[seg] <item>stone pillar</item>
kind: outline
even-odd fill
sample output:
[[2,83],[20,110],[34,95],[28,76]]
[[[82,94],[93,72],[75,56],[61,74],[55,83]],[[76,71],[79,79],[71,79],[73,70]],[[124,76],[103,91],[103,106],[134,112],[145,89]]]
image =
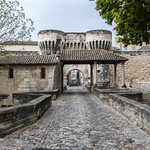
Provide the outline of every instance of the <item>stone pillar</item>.
[[126,88],[125,81],[125,62],[123,62],[122,65],[122,88]]
[[98,49],[100,49],[100,42],[98,40]]
[[63,70],[64,64],[63,63],[59,63],[61,64],[60,67],[60,93],[63,93]]
[[94,62],[94,82],[93,80],[94,86],[97,82],[97,62]]
[[96,42],[95,40],[94,44],[95,46],[95,51],[97,49]]
[[114,87],[115,87],[119,86],[117,84],[117,64],[114,64]]
[[92,87],[93,84],[93,64],[90,64],[90,83]]
[[92,40],[91,42],[92,50],[94,49],[94,45]]

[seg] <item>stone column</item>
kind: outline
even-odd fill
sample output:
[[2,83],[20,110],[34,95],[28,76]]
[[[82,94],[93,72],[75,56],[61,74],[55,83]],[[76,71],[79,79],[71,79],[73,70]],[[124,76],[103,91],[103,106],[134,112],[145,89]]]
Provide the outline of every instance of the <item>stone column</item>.
[[93,84],[93,64],[90,64],[90,83],[92,87]]
[[122,88],[126,88],[125,81],[125,62],[123,62],[122,65]]
[[62,63],[60,63],[60,93],[63,93],[63,70],[64,64]]
[[97,82],[97,62],[94,62],[94,82],[93,80],[94,86]]
[[97,49],[96,42],[95,40],[95,43],[94,41],[95,49]]
[[117,84],[117,64],[114,64],[114,87],[115,87],[119,86]]
[[94,45],[92,40],[91,42],[92,50],[94,49]]

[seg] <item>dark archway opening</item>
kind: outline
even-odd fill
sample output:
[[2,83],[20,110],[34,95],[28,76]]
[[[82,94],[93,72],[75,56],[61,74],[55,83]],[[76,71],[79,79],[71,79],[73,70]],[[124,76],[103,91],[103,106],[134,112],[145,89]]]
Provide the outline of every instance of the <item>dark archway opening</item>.
[[74,69],[70,71],[69,72],[67,75],[67,85],[70,86],[77,86],[81,85],[82,87],[84,80],[83,82],[84,77],[83,73],[79,70],[78,69]]

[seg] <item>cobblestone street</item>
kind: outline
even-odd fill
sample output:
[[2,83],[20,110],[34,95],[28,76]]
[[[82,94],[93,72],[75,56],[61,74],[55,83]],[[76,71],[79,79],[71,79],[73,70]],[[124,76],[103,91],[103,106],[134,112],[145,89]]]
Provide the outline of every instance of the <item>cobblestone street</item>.
[[81,86],[77,87],[71,87],[60,96],[57,100],[53,101],[52,106],[38,122],[25,128],[17,131],[12,134],[0,139],[0,150],[30,150],[33,148],[43,148],[77,150],[140,150],[150,150],[150,135],[143,131],[133,123],[120,114],[110,107],[101,101],[94,95],[85,90]]

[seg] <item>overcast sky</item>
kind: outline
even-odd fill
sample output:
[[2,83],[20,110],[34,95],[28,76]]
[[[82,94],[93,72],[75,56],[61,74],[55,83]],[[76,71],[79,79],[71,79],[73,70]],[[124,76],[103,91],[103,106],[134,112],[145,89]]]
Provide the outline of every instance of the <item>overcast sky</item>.
[[37,34],[40,30],[53,29],[60,30],[66,32],[85,32],[89,30],[99,29],[103,29],[112,31],[113,35],[113,44],[114,46],[115,31],[113,31],[114,25],[112,26],[105,24],[105,20],[101,20],[103,19],[99,16],[99,14],[95,9],[95,2],[94,2],[87,0],[17,0],[19,1],[21,6],[23,6],[24,10],[25,13],[27,18],[31,18],[34,22],[35,30],[32,34],[32,40],[37,41]]

